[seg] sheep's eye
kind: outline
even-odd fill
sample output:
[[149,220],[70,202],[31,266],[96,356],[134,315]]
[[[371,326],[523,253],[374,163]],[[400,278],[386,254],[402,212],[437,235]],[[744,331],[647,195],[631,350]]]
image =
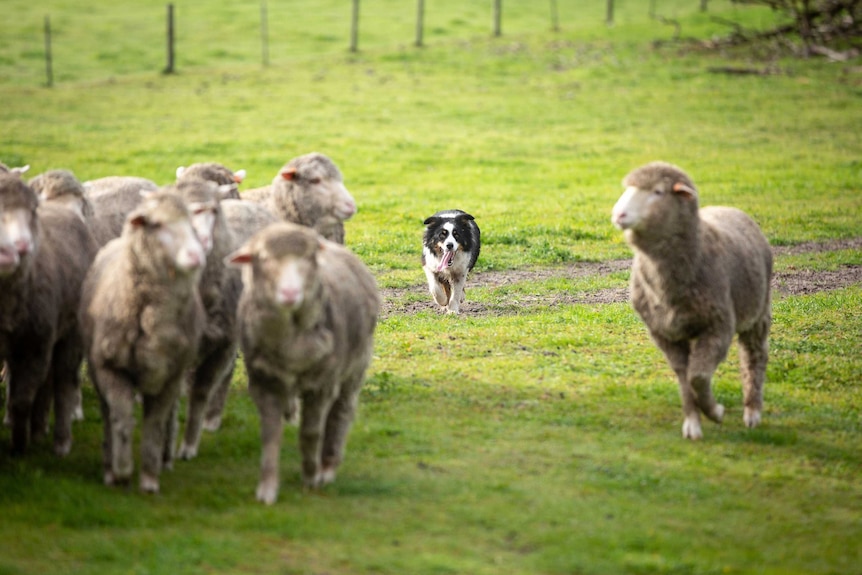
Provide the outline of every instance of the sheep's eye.
[[659,196],[663,194],[663,190],[659,188],[655,188],[653,192],[654,195]]
[[310,178],[309,181],[312,184],[317,184],[321,183],[321,178],[317,177],[313,178]]

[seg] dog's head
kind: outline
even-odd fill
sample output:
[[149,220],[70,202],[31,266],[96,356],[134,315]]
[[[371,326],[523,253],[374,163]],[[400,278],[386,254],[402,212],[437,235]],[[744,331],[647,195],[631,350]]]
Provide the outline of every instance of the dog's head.
[[[469,252],[472,248],[472,238],[468,224],[474,220],[473,216],[459,210],[454,210],[450,212],[439,212],[423,221],[426,228],[424,238],[425,248],[434,255],[439,262],[435,271],[442,271],[452,265],[454,256],[460,250]],[[425,259],[423,254],[423,265]]]

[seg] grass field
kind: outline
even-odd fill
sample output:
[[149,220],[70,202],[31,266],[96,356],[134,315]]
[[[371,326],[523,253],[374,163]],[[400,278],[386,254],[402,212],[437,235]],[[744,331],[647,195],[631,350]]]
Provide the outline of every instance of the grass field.
[[[0,574],[49,573],[515,574],[862,573],[862,286],[857,280],[803,291],[776,291],[763,426],[744,429],[735,348],[716,374],[715,392],[728,411],[724,425],[705,424],[703,442],[680,438],[681,412],[673,375],[631,308],[617,297],[590,304],[566,296],[617,293],[627,285],[629,249],[608,220],[626,171],[658,158],[686,167],[700,188],[702,205],[736,205],[753,215],[778,251],[776,269],[787,278],[841,272],[859,278],[862,252],[862,79],[857,66],[779,59],[768,63],[737,53],[705,53],[680,44],[653,45],[674,32],[647,17],[647,2],[619,1],[614,26],[604,26],[604,2],[581,6],[560,3],[561,32],[550,32],[547,11],[525,1],[505,3],[503,37],[490,38],[490,5],[441,1],[428,8],[425,48],[412,47],[414,2],[363,2],[360,53],[348,54],[349,5],[333,1],[269,2],[272,65],[260,66],[257,4],[200,0],[176,5],[180,22],[178,74],[163,76],[163,2],[118,1],[81,10],[76,2],[8,0],[0,51],[0,161],[41,171],[67,167],[83,180],[114,174],[138,175],[169,183],[177,166],[215,160],[250,172],[245,188],[266,184],[287,159],[316,149],[339,164],[360,211],[347,224],[347,244],[369,265],[387,295],[387,313],[378,326],[375,357],[339,479],[319,494],[301,491],[295,428],[285,431],[280,500],[270,508],[254,502],[259,456],[258,419],[238,369],[222,431],[204,436],[199,457],[163,475],[161,495],[150,496],[100,485],[101,429],[95,392],[85,385],[85,421],[76,425],[72,455],[58,461],[46,443],[17,459],[0,449]],[[419,264],[421,221],[436,210],[453,207],[472,212],[483,231],[483,249],[461,317],[441,316],[431,308]],[[725,30],[712,15],[765,27],[775,15],[714,0],[704,15],[694,0],[663,0],[656,11],[679,20],[683,35],[705,38]],[[55,26],[56,86],[44,88],[40,34],[45,13]],[[735,76],[711,73],[708,68],[727,65],[777,69],[773,76]],[[9,445],[9,429],[0,429],[0,444]]]

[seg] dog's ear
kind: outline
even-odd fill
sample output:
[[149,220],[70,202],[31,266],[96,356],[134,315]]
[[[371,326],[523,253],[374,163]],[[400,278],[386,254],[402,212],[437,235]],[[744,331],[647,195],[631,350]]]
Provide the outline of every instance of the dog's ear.
[[427,226],[436,225],[438,222],[439,220],[440,219],[434,216],[431,216],[424,220],[424,225]]
[[460,214],[456,219],[461,219],[470,221],[474,221],[475,219],[472,215],[465,213],[464,214]]

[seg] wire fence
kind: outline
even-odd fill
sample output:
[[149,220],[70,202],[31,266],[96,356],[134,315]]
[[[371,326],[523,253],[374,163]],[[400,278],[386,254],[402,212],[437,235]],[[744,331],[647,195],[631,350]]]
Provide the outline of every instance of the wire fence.
[[144,0],[132,3],[112,2],[74,10],[64,3],[44,7],[45,15],[36,15],[39,5],[27,5],[26,13],[8,13],[0,43],[0,84],[46,85],[152,71],[172,73],[185,68],[231,64],[264,65],[338,52],[357,52],[391,47],[422,48],[437,42],[592,27],[655,18],[658,2],[672,14],[707,10],[707,0],[486,0],[479,2],[404,0],[331,0],[253,0],[233,2],[210,0],[178,0],[167,4],[162,0]]

